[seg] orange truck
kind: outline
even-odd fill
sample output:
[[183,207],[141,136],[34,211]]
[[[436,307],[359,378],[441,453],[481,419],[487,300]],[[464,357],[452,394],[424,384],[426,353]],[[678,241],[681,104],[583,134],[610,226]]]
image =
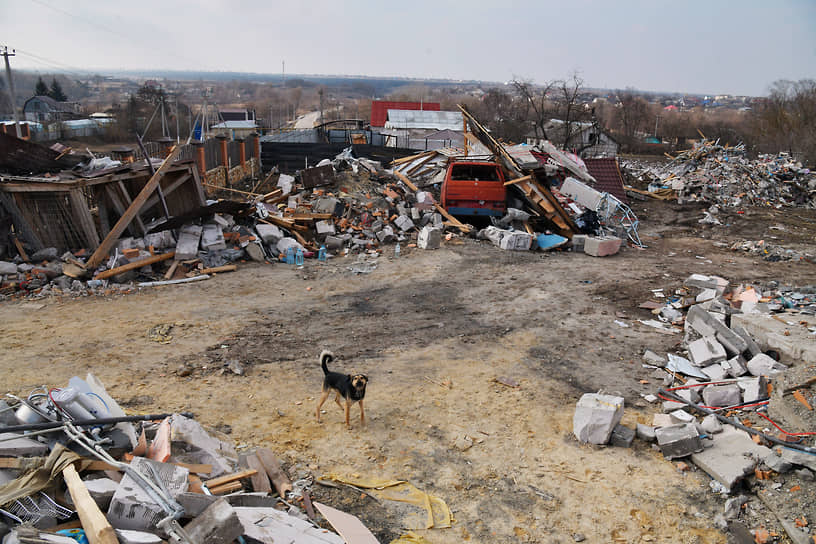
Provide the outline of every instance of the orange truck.
[[453,161],[448,166],[441,193],[442,206],[451,214],[457,216],[503,216],[507,210],[506,201],[507,192],[504,184],[505,180],[500,165],[494,162],[466,161]]

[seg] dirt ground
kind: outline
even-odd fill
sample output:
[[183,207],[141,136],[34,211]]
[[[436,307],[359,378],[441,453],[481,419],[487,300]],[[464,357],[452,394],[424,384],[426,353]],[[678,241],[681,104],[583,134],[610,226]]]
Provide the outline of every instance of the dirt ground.
[[[801,250],[813,247],[815,210],[746,210],[746,215],[728,214],[730,226],[708,227],[697,224],[703,207],[651,201],[633,203],[647,250],[629,249],[603,260],[576,253],[506,253],[484,242],[455,238],[436,251],[404,250],[398,259],[389,246],[371,273],[353,274],[358,257],[333,258],[327,263],[309,262],[301,269],[284,265],[241,264],[239,271],[199,283],[148,289],[129,295],[13,301],[0,303],[0,367],[7,390],[20,394],[44,383],[58,388],[74,375],[96,374],[119,401],[131,412],[192,411],[199,421],[229,433],[239,447],[264,446],[276,451],[293,476],[336,474],[403,479],[446,501],[456,518],[452,528],[417,531],[432,543],[572,542],[577,533],[591,542],[725,543],[727,537],[713,522],[724,501],[710,491],[708,476],[697,470],[682,471],[647,444],[636,440],[633,449],[580,445],[571,434],[574,405],[582,393],[602,390],[626,397],[624,424],[647,423],[658,408],[640,399],[661,385],[640,362],[645,348],[664,353],[682,339],[636,323],[652,316],[638,307],[658,287],[672,293],[690,273],[718,274],[736,283],[775,280],[793,285],[816,284],[813,263],[768,261],[718,246],[718,242],[775,237],[774,243]],[[328,402],[322,424],[315,423],[314,411],[323,376],[316,359],[322,348],[339,355],[334,370],[364,372],[371,378],[365,404],[369,424],[361,429],[357,408],[352,410],[352,430],[345,430],[340,409]],[[350,489],[313,486],[316,499],[359,516],[383,543],[403,534],[403,510]],[[162,345],[148,339],[148,328],[172,322],[172,342]],[[247,367],[243,377],[221,370],[233,359]],[[816,523],[812,505],[802,504],[803,513]],[[459,447],[467,436],[473,447]]]

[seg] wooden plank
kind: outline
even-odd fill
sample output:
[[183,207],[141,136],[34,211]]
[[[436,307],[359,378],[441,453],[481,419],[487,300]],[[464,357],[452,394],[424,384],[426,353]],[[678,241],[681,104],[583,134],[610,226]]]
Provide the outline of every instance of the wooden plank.
[[334,214],[328,213],[293,213],[284,217],[287,219],[291,219],[295,221],[304,221],[323,220],[327,220],[332,218]]
[[165,280],[170,280],[173,276],[178,266],[179,262],[174,260],[173,262],[167,271],[164,275]]
[[391,165],[399,165],[407,162],[411,162],[417,159],[427,155],[437,153],[434,151],[426,151],[421,153],[407,157],[399,158],[401,159],[396,159],[391,162]]
[[293,221],[289,221],[285,219],[270,215],[265,219],[258,219],[258,221],[279,226],[288,229],[293,232],[296,231],[307,231],[308,227],[300,225],[296,225]]
[[149,179],[147,183],[133,201],[132,205],[128,209],[125,213],[114,226],[93,254],[92,254],[87,263],[88,269],[94,269],[105,259],[125,229],[133,220],[144,204],[151,195],[160,181],[165,172],[169,169],[181,150],[181,146],[175,146],[173,150],[153,176]]
[[[171,183],[165,188],[163,190],[165,197],[169,196],[173,192],[193,177],[189,172]],[[148,210],[152,208],[161,201],[158,194],[153,194],[145,203],[143,209]]]
[[254,492],[272,492],[272,487],[269,478],[263,465],[254,453],[247,455],[243,455],[239,458],[245,463],[247,467],[256,470],[256,474],[252,475],[250,479],[252,486]]
[[256,450],[256,455],[261,463],[280,497],[285,498],[287,492],[293,489],[292,484],[287,475],[283,472],[277,459],[272,451],[266,448]]
[[515,184],[530,180],[532,176],[528,175],[523,177],[514,179],[506,182],[503,184],[506,186]]
[[78,474],[73,464],[66,467],[62,472],[73,502],[90,544],[118,544],[118,539],[114,530],[91,496]]
[[[463,232],[466,233],[470,232],[470,228],[463,224],[440,205],[435,203],[434,204],[435,208],[456,227]],[[405,175],[395,170],[394,174],[413,191],[416,192],[419,190]]]
[[[226,272],[233,272],[237,270],[237,265],[232,264],[230,265],[226,265],[208,268],[205,268],[199,271],[202,274],[210,274]],[[178,263],[175,260],[174,263]]]
[[435,158],[436,153],[428,156],[420,160],[417,165],[414,166],[407,170],[406,173],[408,175],[413,175],[417,171],[425,164],[429,161]]
[[[122,202],[119,198],[114,188],[110,185],[105,185],[104,188],[109,200],[113,206],[114,210],[121,216],[123,216],[127,210]],[[139,232],[130,224],[127,229],[133,236],[138,236]],[[144,225],[141,223],[141,219],[137,217],[138,221],[137,225],[144,229]],[[145,234],[145,230],[141,230],[141,234]]]
[[[132,203],[132,200],[123,181],[117,182],[118,186],[122,192],[125,204],[129,207]],[[141,218],[140,213],[137,213],[134,218],[142,234],[143,235],[147,233],[147,230]]]
[[257,473],[257,470],[249,468],[235,473],[229,474],[211,479],[205,482],[208,488],[213,488],[245,478],[248,478]]
[[89,249],[99,246],[99,236],[85,198],[81,189],[75,189],[69,192],[69,198],[74,218],[77,221],[85,236]]
[[219,495],[226,494],[241,490],[244,488],[240,482],[232,482],[211,488],[208,486],[209,491],[214,495]]
[[175,254],[175,250],[164,254],[152,256],[101,272],[95,276],[95,279],[103,279],[111,277],[124,272],[173,258]]
[[256,193],[249,192],[215,185],[204,182],[202,182],[202,185],[220,190],[228,191],[240,194],[249,196],[254,198],[260,196]]

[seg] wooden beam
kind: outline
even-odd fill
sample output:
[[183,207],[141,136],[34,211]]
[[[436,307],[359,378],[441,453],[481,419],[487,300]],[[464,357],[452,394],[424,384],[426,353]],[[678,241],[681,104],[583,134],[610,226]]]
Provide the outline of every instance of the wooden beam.
[[232,192],[249,196],[254,198],[260,196],[256,193],[249,192],[215,185],[204,182],[202,182],[202,185],[209,187],[215,188],[219,190],[229,191]]
[[[464,225],[460,221],[450,214],[441,205],[434,203],[435,208],[456,227],[462,232],[467,233],[471,230],[468,226]],[[419,190],[405,175],[395,170],[394,174],[413,191],[416,192]]]
[[85,198],[81,189],[75,189],[69,192],[69,198],[74,219],[77,221],[85,236],[89,249],[99,246],[99,236]]
[[249,478],[257,473],[257,470],[250,468],[239,472],[217,477],[206,481],[205,483],[210,489],[245,478]]
[[414,155],[393,160],[391,163],[393,165],[399,165],[407,162],[411,162],[417,159],[430,154],[437,153],[434,151],[427,151]]
[[[123,181],[117,181],[118,186],[122,192],[123,196],[128,207],[132,204],[132,200]],[[136,213],[134,218],[142,234],[143,235],[147,233],[147,230],[141,218],[140,213]],[[160,185],[159,183],[157,189]]]
[[[168,185],[168,187],[163,189],[165,197],[168,196],[182,185],[193,177],[191,173],[186,173]],[[159,194],[155,194],[146,201],[143,209],[148,210],[160,202]]]
[[297,230],[300,231],[304,231],[308,230],[308,227],[300,225],[296,225],[293,221],[289,221],[283,218],[278,217],[270,215],[265,219],[258,219],[258,221],[282,227],[293,231]]
[[173,258],[175,255],[175,251],[171,251],[171,252],[163,254],[152,256],[101,272],[95,276],[95,279],[105,279],[119,274],[131,270]]
[[255,474],[250,477],[253,491],[257,492],[272,492],[272,487],[269,478],[263,465],[254,453],[247,455],[242,455],[239,459],[239,464],[245,465],[249,468],[257,470]]
[[516,184],[521,182],[526,181],[531,179],[531,175],[527,175],[527,176],[522,177],[511,180],[504,183],[505,186]]
[[239,482],[233,482],[210,488],[208,485],[209,491],[214,495],[220,495],[230,493],[241,490],[244,486]]
[[295,221],[304,221],[323,220],[327,220],[332,218],[334,214],[328,213],[294,213],[289,215],[285,216],[286,219],[291,219]]
[[91,496],[78,474],[73,464],[69,464],[62,472],[73,502],[90,544],[118,544],[118,539],[114,530]]
[[205,268],[199,271],[202,274],[210,274],[226,272],[233,272],[237,270],[237,265],[231,264],[233,265],[226,265],[208,268]]
[[[114,209],[121,217],[126,213],[127,209],[118,196],[114,188],[109,184],[104,186],[105,192]],[[127,231],[136,236],[140,233],[131,225],[128,225]],[[141,223],[141,219],[137,216],[136,218],[137,224],[141,229],[145,226]],[[141,230],[142,236],[146,231]]]
[[256,455],[266,471],[271,481],[281,498],[286,498],[286,491],[291,491],[293,488],[292,484],[287,475],[283,472],[277,459],[272,451],[266,448],[256,450]]
[[96,268],[107,256],[125,229],[132,221],[136,215],[142,208],[147,200],[153,192],[167,170],[171,167],[173,162],[181,151],[181,146],[177,145],[136,197],[131,205],[125,213],[114,226],[87,262],[87,267],[90,269]]

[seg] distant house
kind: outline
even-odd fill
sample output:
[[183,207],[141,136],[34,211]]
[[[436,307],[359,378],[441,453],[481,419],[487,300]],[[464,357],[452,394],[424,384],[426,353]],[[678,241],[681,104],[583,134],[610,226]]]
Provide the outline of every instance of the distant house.
[[255,120],[228,120],[211,126],[210,129],[216,132],[227,135],[232,139],[241,138],[245,138],[259,129]]
[[389,146],[420,150],[440,149],[446,147],[463,147],[463,116],[461,112],[445,111],[405,110],[388,110],[384,128],[379,130],[379,134],[387,136],[386,145]]
[[384,101],[372,100],[371,117],[371,127],[384,127],[388,118],[388,110],[394,110],[432,111],[440,111],[442,104],[435,102],[412,102],[390,101]]
[[[614,138],[596,124],[591,122],[575,122],[571,124],[571,129],[566,148],[583,157],[616,157],[620,146]],[[560,146],[565,138],[566,125],[562,120],[551,119],[544,127],[548,141],[555,142]],[[534,133],[528,133],[526,142],[530,145],[537,145],[539,142]]]
[[252,121],[256,120],[255,111],[244,108],[219,108],[220,117],[225,121]]
[[24,115],[26,120],[34,122],[45,123],[59,122],[76,119],[80,117],[80,107],[78,103],[72,102],[59,102],[47,96],[34,96],[26,101],[23,108]]

